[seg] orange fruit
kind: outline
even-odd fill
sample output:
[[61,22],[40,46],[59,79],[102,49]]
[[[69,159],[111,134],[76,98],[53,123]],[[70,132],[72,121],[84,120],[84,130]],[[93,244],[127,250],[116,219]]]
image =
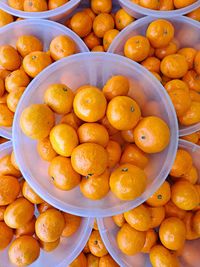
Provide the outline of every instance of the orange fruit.
[[29,76],[33,78],[35,77],[44,69],[53,62],[52,61],[51,57],[45,52],[37,51],[34,52],[33,52],[24,57],[23,62],[23,67],[25,71]]
[[149,54],[150,50],[150,45],[149,41],[146,37],[139,35],[129,38],[126,42],[124,48],[124,55],[129,58],[137,62],[140,62],[147,58]]
[[43,139],[49,135],[51,129],[54,125],[55,120],[54,115],[54,114],[48,106],[44,104],[32,104],[23,110],[23,111],[20,118],[20,126],[24,134],[33,139],[37,139],[38,140]]
[[2,97],[4,95],[5,91],[5,86],[4,81],[1,77],[0,79],[0,97]]
[[88,48],[91,50],[95,47],[101,45],[101,39],[94,34],[94,32],[89,33],[84,39],[83,39]]
[[46,0],[24,0],[24,11],[29,12],[39,12],[46,11],[48,8]]
[[134,130],[134,136],[135,144],[143,151],[147,153],[157,153],[163,151],[168,145],[170,141],[170,131],[168,125],[165,123],[166,122],[158,117],[153,116],[149,116],[140,120]]
[[158,0],[140,0],[139,3],[142,7],[150,9],[157,10],[159,9],[160,1]]
[[143,61],[141,63],[145,68],[152,72],[154,72],[159,73],[160,71],[160,60],[158,58],[154,57],[149,57],[147,58]]
[[106,145],[106,149],[108,156],[108,166],[109,168],[113,168],[120,160],[121,154],[121,148],[118,142],[111,140],[109,140],[107,146]]
[[119,130],[127,130],[131,129],[136,126],[136,125],[140,119],[141,115],[141,111],[139,105],[131,98],[127,96],[115,96],[109,103],[107,109],[107,117],[111,125],[115,128]]
[[147,199],[146,203],[151,206],[156,207],[165,205],[170,199],[171,197],[171,192],[169,183],[166,180],[159,188],[151,197]]
[[21,172],[13,166],[13,165],[11,161],[11,155],[7,155],[1,158],[0,159],[0,175],[5,176],[3,175],[13,176],[17,178],[21,177]]
[[114,29],[114,20],[112,16],[112,15],[105,13],[101,13],[94,19],[93,26],[93,30],[96,36],[100,38],[103,38],[104,34],[108,31],[112,29]]
[[39,239],[40,246],[44,251],[49,252],[50,252],[56,249],[60,243],[60,237],[59,239],[53,242],[44,242],[40,240]]
[[65,221],[63,216],[61,212],[57,210],[52,208],[53,209],[49,209],[41,214],[39,216],[36,221],[35,227],[35,231],[38,238],[44,242],[53,242],[59,239],[61,235],[65,225]]
[[159,236],[162,243],[165,247],[171,250],[176,250],[181,249],[184,245],[186,237],[186,228],[184,223],[183,222],[183,221],[176,217],[172,217],[165,219],[161,224],[159,230]]
[[146,31],[146,36],[149,40],[151,44],[154,48],[161,48],[167,46],[173,40],[174,36],[174,28],[172,24],[168,21],[164,19],[158,19],[150,23]]
[[87,260],[84,254],[84,253],[81,252],[81,254],[67,267],[88,267],[87,264]]
[[194,68],[197,73],[200,74],[200,62],[199,64],[200,58],[200,51],[198,51],[195,56],[194,61]]
[[138,231],[130,226],[128,223],[125,223],[119,231],[118,230],[117,237],[117,243],[120,250],[125,254],[131,256],[136,254],[140,252],[144,246],[146,237],[146,233],[141,231]]
[[63,116],[61,119],[60,123],[64,123],[69,125],[73,127],[76,131],[78,129],[81,124],[81,120],[73,113],[75,112],[70,112],[72,113],[69,113]]
[[14,21],[13,16],[10,14],[9,14],[2,10],[0,10],[0,27],[2,27]]
[[105,48],[101,45],[97,45],[99,46],[95,46],[91,51],[92,52],[105,52],[104,49]]
[[106,147],[108,143],[109,139],[109,137],[107,129],[102,125],[98,123],[84,123],[78,128],[77,132],[79,139],[80,143],[94,143],[104,146],[102,147]]
[[81,37],[86,37],[92,30],[92,20],[90,16],[85,12],[83,11],[79,11],[81,12],[78,12],[74,15],[72,17],[70,23],[70,25],[73,31]]
[[48,9],[50,10],[55,9],[67,3],[69,0],[49,0],[48,3]]
[[192,48],[186,48],[188,47],[184,48],[183,48],[178,51],[178,54],[180,54],[184,56],[185,56],[186,60],[188,64],[189,69],[192,69],[194,65],[194,60],[197,53],[196,49]]
[[144,169],[147,165],[149,160],[146,154],[141,150],[134,144],[130,144],[126,145],[121,157],[120,163],[130,163],[140,168]]
[[172,185],[171,190],[171,199],[174,204],[181,209],[186,210],[191,210],[198,206],[199,202],[199,195],[194,185],[189,182],[185,180],[183,181],[179,181]]
[[171,92],[174,90],[182,90],[186,92],[189,92],[189,88],[186,82],[183,81],[178,79],[174,79],[169,81],[165,84],[165,88],[169,94]]
[[21,64],[21,60],[19,55],[15,48],[14,48],[10,45],[4,45],[0,46],[0,65],[7,70],[13,71],[19,68]]
[[37,146],[37,150],[39,155],[43,160],[48,161],[52,161],[57,155],[57,154],[53,148],[49,139],[49,137],[47,137],[43,139],[38,141]]
[[25,225],[33,218],[34,212],[34,205],[31,203],[26,199],[22,197],[16,200],[9,205],[7,207],[4,214],[4,220],[7,225],[12,228],[20,228]]
[[132,143],[134,143],[134,127],[133,129],[121,131],[121,135],[123,139],[127,142]]
[[[0,97],[0,104],[6,104],[8,94],[6,91],[2,97]],[[0,112],[0,117],[2,115]],[[5,122],[4,118],[3,121]],[[1,112],[1,108],[0,110]],[[8,108],[7,110],[9,110]],[[11,114],[12,114],[12,113],[11,112]],[[2,118],[1,117],[1,119],[2,119]]]
[[9,93],[15,90],[17,90],[22,87],[26,87],[30,82],[30,78],[29,77],[23,70],[19,69],[12,72],[6,77],[5,81],[5,85],[6,89]]
[[65,114],[70,112],[72,108],[73,104],[74,94],[72,90],[70,88],[63,84],[53,84],[49,86],[45,92],[44,97],[44,102],[55,112],[59,114]]
[[107,100],[111,100],[113,98],[117,96],[125,96],[128,94],[129,88],[129,79],[124,76],[120,75],[117,75],[113,76],[109,79],[107,81],[103,88],[103,92]]
[[200,122],[200,103],[198,102],[192,101],[191,104],[190,108],[187,111],[183,116],[179,117],[179,120],[181,124],[186,126],[194,124]]
[[0,77],[4,82],[6,78],[9,74],[11,74],[11,71],[9,71],[5,69],[0,69]]
[[190,183],[195,184],[198,180],[198,171],[196,167],[194,166],[193,165],[191,169],[190,169],[188,173],[186,173],[183,177],[184,179],[189,181]]
[[189,90],[190,97],[192,101],[199,102],[200,102],[200,94],[197,92],[193,90]]
[[0,222],[0,251],[5,249],[9,244],[11,241],[13,237],[13,230],[9,227],[3,222]]
[[146,238],[145,243],[141,251],[143,253],[150,253],[151,248],[156,245],[158,238],[158,236],[155,230],[153,229],[149,229],[146,233]]
[[36,37],[32,35],[21,35],[17,40],[16,47],[21,56],[24,57],[32,52],[38,51],[42,51],[43,49],[43,45],[41,41]]
[[[88,240],[83,250],[83,254],[84,253],[89,255],[88,253],[90,253],[89,245],[88,244]],[[90,256],[91,255],[93,254],[90,254]],[[94,257],[95,257],[95,256],[94,255]],[[98,258],[98,257],[97,256],[97,258]]]
[[122,8],[118,10],[115,15],[115,20],[116,28],[120,31],[122,30],[135,20],[132,16],[127,13],[123,8]]
[[94,230],[99,230],[98,227],[97,219],[95,217],[93,227]]
[[52,206],[46,202],[44,202],[42,203],[37,205],[37,210],[38,208],[39,213],[42,213],[51,208],[52,208]]
[[74,112],[78,118],[79,118],[84,121],[89,122],[95,122],[103,118],[105,114],[106,110],[107,103],[105,98],[102,92],[96,87],[95,87],[88,85],[83,89],[78,92],[75,96],[73,104]]
[[14,240],[9,248],[8,252],[9,260],[15,265],[20,266],[24,266],[28,265],[32,263],[39,257],[40,251],[39,243],[36,240],[36,239],[30,236],[25,236],[22,236]]
[[187,0],[183,2],[184,1],[178,0],[174,0],[174,5],[176,9],[177,7],[177,9],[186,7],[194,3],[195,2],[197,1],[195,0]]
[[100,121],[100,122],[107,130],[110,136],[115,134],[119,132],[118,130],[113,127],[112,126],[108,120],[107,116],[104,116]]
[[121,135],[121,133],[119,130],[118,132],[112,135],[110,135],[110,140],[117,142],[118,142],[119,145],[123,148],[125,146],[125,142]]
[[167,76],[171,78],[181,78],[187,73],[188,69],[188,64],[184,56],[179,54],[173,54],[165,57],[162,61],[160,67],[162,73]]
[[87,13],[90,17],[92,20],[93,22],[94,20],[96,16],[96,15],[91,8],[84,8],[83,11]]
[[152,267],[177,267],[179,266],[174,264],[175,258],[174,260],[173,256],[168,249],[161,245],[155,245],[150,251],[149,258],[150,256],[150,261],[152,265]]
[[167,11],[175,9],[174,8],[173,0],[160,0],[160,3],[159,10],[163,11]]
[[200,75],[198,74],[193,70],[189,70],[185,75],[183,78],[183,81],[186,82],[189,87],[189,89],[199,92],[200,92]]
[[110,188],[109,185],[109,179],[110,173],[107,168],[104,173],[98,176],[84,177],[83,177],[81,182],[80,185],[80,190],[81,192],[86,198],[94,200],[98,200],[104,198],[108,193]]
[[184,136],[182,136],[181,139],[183,139],[193,143],[197,144],[199,139],[198,133],[194,133]]
[[17,108],[19,101],[25,90],[25,88],[23,87],[21,87],[17,89],[8,94],[7,99],[7,105],[9,109],[13,112],[15,112]]
[[162,78],[161,77],[158,73],[155,72],[151,72],[154,76],[159,82],[162,82]]
[[26,181],[23,184],[22,192],[24,197],[30,201],[31,203],[35,204],[39,204],[43,202],[43,199],[39,197],[29,185]]
[[85,143],[76,147],[73,151],[71,157],[71,161],[73,169],[80,174],[87,177],[96,176],[98,176],[102,174],[105,170],[107,166],[108,162],[108,156],[106,150],[101,146],[97,144],[91,143]]
[[192,160],[193,162],[191,155],[186,150],[182,149],[178,149],[177,152],[176,157],[170,172],[170,175],[174,177],[181,177],[188,173],[192,167]]
[[188,17],[195,20],[200,21],[200,7],[196,9],[187,14]]
[[193,219],[195,215],[191,212],[186,212],[185,216],[183,220],[184,223],[186,228],[186,240],[194,240],[199,238],[199,236],[194,230],[193,223]]
[[164,209],[165,207],[165,216],[166,218],[171,217],[176,217],[182,220],[182,218],[183,220],[186,214],[186,211],[181,209],[178,207],[170,200],[169,202],[165,204]]
[[125,217],[124,219],[124,214],[120,214],[112,216],[112,218],[114,222],[118,227],[122,227],[126,222]]
[[174,106],[177,116],[183,116],[187,111],[190,108],[191,104],[191,100],[189,92],[187,92],[181,89],[177,89],[169,92],[169,95],[172,102]]
[[0,222],[3,221],[4,221],[4,213],[6,209],[6,206],[0,206]]
[[110,13],[112,9],[112,1],[110,0],[91,0],[91,9],[92,9],[94,13],[98,14],[103,13]]
[[15,230],[15,235],[17,239],[18,237],[23,235],[27,235],[31,236],[34,235],[35,231],[35,227],[36,217],[34,216],[28,223],[19,228]]
[[194,215],[192,221],[192,226],[195,232],[196,234],[197,232],[197,236],[198,234],[200,238],[200,211],[197,211]]
[[164,219],[165,217],[165,210],[163,206],[159,206],[161,207],[148,207],[149,210],[151,214],[151,224],[150,228],[155,228],[159,226]]
[[110,186],[111,190],[115,195],[117,197],[122,200],[132,200],[138,197],[144,192],[146,185],[146,175],[143,170],[129,163],[125,164],[122,164],[112,172],[110,178]]
[[77,52],[77,48],[75,42],[69,37],[65,35],[60,35],[58,36],[57,36],[53,39],[52,40],[50,44],[50,54],[51,56],[55,61],[60,59],[74,54]]
[[142,204],[137,207],[124,213],[124,216],[126,221],[130,226],[139,231],[146,231],[150,228],[151,222],[151,214],[148,208]]
[[103,42],[104,50],[107,51],[108,51],[109,48],[115,38],[119,33],[119,31],[115,29],[110,29],[112,30],[108,30],[104,35],[103,38]]
[[119,267],[119,266],[113,259],[110,255],[106,255],[106,256],[101,257],[99,261],[99,267]]
[[65,221],[65,226],[62,232],[62,236],[64,237],[68,237],[72,235],[77,231],[81,224],[81,217],[77,216],[67,213],[63,213],[63,214]]
[[72,167],[70,159],[61,156],[57,156],[50,163],[48,172],[50,177],[51,177],[53,184],[58,188],[62,190],[70,190],[77,186],[80,182],[80,176],[77,172],[76,173]]
[[102,257],[108,254],[108,252],[101,238],[99,231],[95,230],[94,229],[90,236],[89,241],[89,246],[90,250],[93,255],[98,257]]
[[155,56],[161,60],[167,56],[170,55],[177,53],[178,47],[175,41],[171,41],[168,45],[160,48],[155,49]]

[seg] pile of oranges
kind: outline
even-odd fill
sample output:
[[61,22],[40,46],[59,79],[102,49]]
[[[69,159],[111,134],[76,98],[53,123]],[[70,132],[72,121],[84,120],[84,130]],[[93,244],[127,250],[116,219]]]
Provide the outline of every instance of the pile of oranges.
[[134,255],[140,252],[149,254],[150,260],[153,267],[164,266],[180,266],[178,260],[178,256],[180,256],[190,264],[187,254],[185,255],[184,245],[186,240],[194,240],[200,238],[200,212],[199,208],[200,198],[200,185],[197,184],[198,178],[198,171],[194,165],[190,153],[183,149],[179,148],[177,152],[175,160],[169,175],[168,181],[165,181],[157,191],[143,204],[123,214],[114,216],[113,219],[116,225],[120,228],[116,237],[118,246],[121,251],[127,255]]
[[[33,139],[38,140],[38,152],[44,160],[50,161],[49,170],[49,174],[54,185],[61,190],[70,190],[80,184],[80,189],[83,195],[88,198],[93,200],[97,200],[106,196],[110,189],[116,197],[122,200],[132,200],[139,196],[144,192],[147,182],[147,176],[143,169],[148,165],[148,155],[161,152],[167,147],[170,141],[170,131],[166,123],[161,119],[155,116],[142,117],[142,112],[137,102],[128,95],[129,89],[129,79],[123,76],[118,75],[110,78],[103,87],[101,92],[99,88],[89,85],[84,85],[76,89],[75,93],[67,86],[63,84],[53,84],[48,87],[44,95],[44,104],[33,104],[27,107],[21,114],[20,123],[21,128],[25,135]],[[62,116],[58,124],[55,125],[55,113]],[[122,147],[119,141],[115,141],[116,135],[122,139]],[[124,142],[128,142],[125,147]],[[133,142],[134,140],[135,144],[129,144]]]
[[187,126],[200,122],[200,99],[199,95],[200,89],[200,63],[200,51],[197,50],[191,47],[184,47],[180,48],[178,41],[174,38],[175,30],[173,24],[165,19],[159,19],[150,23],[146,30],[146,36],[138,35],[132,37],[127,40],[124,46],[124,55],[129,58],[137,62],[139,62],[155,76],[164,86],[170,97],[175,109],[180,125]]
[[52,39],[49,47],[49,51],[45,52],[43,50],[43,45],[41,41],[34,36],[30,35],[21,35],[17,40],[15,49],[13,46],[7,44],[0,46],[0,115],[0,126],[8,127],[12,125],[14,115],[19,101],[23,93],[30,82],[32,78],[36,77],[41,71],[53,62],[76,53],[77,49],[75,42],[69,37],[65,35],[60,35]]

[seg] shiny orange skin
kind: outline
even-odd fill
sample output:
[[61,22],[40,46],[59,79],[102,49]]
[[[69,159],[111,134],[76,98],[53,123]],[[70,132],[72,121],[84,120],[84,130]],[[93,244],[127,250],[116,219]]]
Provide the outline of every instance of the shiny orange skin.
[[174,204],[180,208],[184,210],[191,210],[197,207],[199,203],[199,195],[194,185],[189,182],[185,180],[181,181],[179,181],[172,185],[171,190],[171,199]]
[[120,250],[125,254],[131,256],[136,254],[140,252],[144,246],[146,237],[146,233],[144,232],[138,231],[130,226],[128,223],[125,223],[119,231],[118,230],[117,237],[117,243]]
[[152,267],[178,267],[178,265],[175,265],[175,264],[173,256],[168,249],[161,245],[155,245],[150,251],[149,258],[150,256],[150,261],[152,265]]
[[103,92],[107,100],[111,100],[113,98],[117,96],[125,96],[128,94],[129,88],[129,81],[127,77],[120,75],[117,75],[113,76],[109,79],[107,81],[103,88]]
[[112,16],[112,15],[105,13],[101,13],[94,19],[93,26],[93,30],[96,36],[100,38],[103,38],[104,34],[109,30],[114,29],[114,20]]
[[80,190],[83,195],[87,198],[93,200],[98,200],[104,198],[108,193],[110,188],[109,183],[109,179],[110,173],[107,168],[104,173],[98,176],[84,177],[82,179],[80,185]]
[[186,60],[188,64],[189,69],[192,69],[194,65],[195,58],[197,53],[197,50],[193,48],[183,48],[179,50],[178,51],[177,53],[182,55],[185,56]]
[[109,30],[104,34],[103,41],[104,50],[107,51],[108,51],[109,48],[115,38],[119,33],[120,32],[116,29],[113,29]]
[[67,3],[69,0],[49,0],[48,3],[48,9],[50,10],[55,9]]
[[141,195],[144,191],[146,186],[146,175],[143,170],[129,163],[125,164],[122,164],[112,172],[110,178],[110,186],[111,190],[119,199],[124,200],[132,200],[136,198]]
[[15,48],[9,45],[4,45],[0,46],[0,66],[1,66],[7,70],[13,71],[19,68],[21,64],[21,60],[19,55]]
[[19,69],[12,72],[6,77],[5,81],[5,85],[6,89],[9,93],[21,87],[25,87],[30,83],[30,79],[29,77],[23,70]]
[[30,236],[34,235],[35,231],[35,224],[36,218],[35,216],[25,225],[24,225],[21,227],[15,230],[15,235],[18,239],[19,236],[26,235],[30,235]]
[[75,233],[77,231],[81,224],[81,217],[77,216],[67,213],[63,213],[63,214],[65,221],[65,226],[62,232],[62,236],[65,237],[69,237]]
[[185,215],[184,219],[183,220],[184,223],[186,228],[186,239],[189,240],[194,240],[199,238],[200,236],[196,231],[194,231],[193,219],[195,215],[191,212],[187,212]]
[[38,208],[39,213],[42,213],[51,208],[52,208],[52,206],[46,202],[44,202],[42,203],[37,205],[37,210]]
[[0,10],[0,27],[2,27],[14,21],[14,20],[13,16],[9,14],[2,10]]
[[71,161],[73,169],[80,174],[84,176],[97,176],[102,174],[105,170],[107,166],[108,162],[108,156],[106,150],[101,146],[97,144],[91,143],[85,143],[76,147],[73,151],[71,157]]
[[156,245],[158,238],[158,236],[155,230],[153,229],[149,229],[146,233],[146,238],[145,243],[141,251],[143,253],[150,253],[151,248],[155,245]]
[[52,59],[51,58],[46,52],[36,51],[37,52],[33,52],[24,57],[23,62],[23,67],[25,71],[29,76],[33,78],[37,76],[42,70],[52,63]]
[[48,210],[39,215],[39,216],[36,221],[35,227],[35,231],[38,238],[44,242],[53,242],[59,239],[61,235],[65,225],[65,221],[63,216],[61,212],[55,209],[48,209]]
[[81,12],[77,12],[71,19],[70,24],[73,31],[81,37],[85,37],[91,32],[92,28],[92,20],[90,16],[85,12],[83,11],[79,11]]
[[24,87],[20,87],[8,94],[7,99],[7,105],[9,109],[13,112],[17,111],[16,110],[21,97],[22,97],[23,94],[26,88]]
[[187,14],[188,17],[195,20],[200,21],[200,8],[198,8],[194,10]]
[[8,246],[11,241],[13,237],[13,230],[8,226],[7,226],[5,222],[0,222],[0,251],[5,249]]
[[92,20],[93,22],[94,20],[96,16],[96,15],[91,8],[84,8],[83,11],[87,13],[90,17]]
[[34,205],[31,203],[26,199],[22,197],[23,198],[19,198],[13,202],[8,206],[7,207],[4,214],[4,220],[7,225],[12,228],[20,228],[26,224],[33,218],[34,212]]
[[170,199],[171,197],[171,192],[169,183],[166,180],[159,188],[151,197],[147,199],[146,203],[151,206],[156,207],[165,205]]
[[171,54],[173,55],[166,56],[162,61],[160,67],[162,73],[168,77],[178,79],[176,78],[181,78],[187,73],[188,69],[188,64],[184,56],[179,54]]
[[123,8],[122,8],[118,10],[115,15],[115,20],[116,28],[121,31],[122,30],[135,20],[134,17],[133,17],[126,12]]
[[183,81],[178,79],[174,79],[169,81],[165,84],[165,88],[169,94],[171,92],[174,90],[182,90],[188,92],[189,92],[189,88],[186,82]]
[[192,101],[191,104],[190,108],[187,111],[183,116],[179,117],[179,120],[181,124],[186,126],[194,124],[200,122],[200,103],[198,102]]
[[101,39],[94,34],[94,32],[89,33],[84,39],[83,39],[88,48],[91,50],[95,47],[101,45]]
[[106,149],[108,156],[108,166],[109,168],[113,168],[120,160],[121,154],[122,153],[121,148],[118,142],[111,140],[109,140],[107,146],[106,145]]
[[2,175],[1,177],[0,175],[0,206],[7,205],[11,203],[16,199],[18,195],[20,190],[20,186],[18,181],[15,177],[6,175]]
[[124,163],[130,163],[140,168],[144,169],[147,165],[149,161],[148,156],[134,144],[127,144],[122,154],[120,162],[121,164]]
[[195,0],[187,0],[183,2],[182,0],[174,0],[174,5],[176,9],[177,7],[177,9],[186,7],[194,3],[195,2],[197,1]]
[[101,257],[99,261],[99,267],[119,267],[119,266],[113,259],[110,255],[106,255],[106,256]]
[[161,207],[148,207],[149,211],[150,209],[151,217],[151,226],[149,227],[154,228],[155,228],[159,226],[161,224],[165,217],[165,210],[163,206],[159,206]]
[[133,129],[121,131],[121,135],[124,140],[129,143],[134,143],[134,127]]
[[174,28],[172,24],[168,21],[163,19],[157,19],[149,24],[149,25],[146,32],[146,36],[149,40],[151,44],[154,48],[161,48],[167,46],[174,37]]
[[73,127],[76,131],[78,129],[82,122],[81,121],[74,113],[75,112],[70,112],[72,113],[69,113],[63,116],[61,119],[60,123],[64,123],[69,125]]
[[95,46],[91,51],[92,52],[105,52],[104,49],[105,48],[101,45],[97,45],[99,46]]
[[162,11],[166,11],[173,10],[174,9],[174,5],[173,0],[160,0],[159,10]]
[[76,53],[77,51],[76,43],[69,37],[65,35],[61,35],[57,36],[51,41],[50,46],[50,54],[52,58],[56,61],[65,57],[67,57]]
[[140,35],[136,35],[128,39],[125,44],[124,49],[124,55],[129,58],[137,62],[140,62],[144,60],[148,57],[150,50],[150,45],[149,40],[145,37]]
[[142,5],[142,7],[155,10],[159,10],[160,2],[159,0],[140,0],[139,3],[141,7]]
[[171,41],[167,46],[160,48],[155,49],[155,56],[161,60],[165,57],[169,55],[174,54],[177,52],[178,48],[178,47],[175,41]]
[[91,8],[95,14],[106,13],[110,13],[112,9],[112,1],[110,0],[91,0]]
[[197,183],[198,179],[198,171],[196,167],[194,166],[193,165],[189,172],[184,175],[183,177],[184,179],[189,181],[190,183],[195,184]]
[[90,236],[89,241],[89,247],[91,252],[94,256],[101,257],[105,256],[109,253],[108,252],[101,238],[99,231],[95,230],[94,229]]
[[158,73],[160,72],[160,60],[158,58],[154,57],[149,57],[147,58],[143,61],[141,63],[144,67],[150,71]]
[[125,217],[124,219],[124,214],[118,214],[120,215],[116,215],[112,216],[112,218],[115,223],[118,227],[122,227],[126,222]]
[[36,239],[30,236],[24,235],[26,236],[22,236],[14,240],[9,248],[8,253],[9,259],[14,265],[21,266],[26,266],[32,263],[38,258],[40,253],[40,249],[39,244]]
[[189,87],[189,89],[199,92],[200,92],[200,75],[198,74],[193,70],[189,70],[185,75],[183,78],[183,81],[186,82]]
[[67,267],[88,267],[87,264],[87,260],[84,254],[84,253],[81,252],[81,254]]
[[17,178],[20,178],[21,176],[21,172],[13,166],[12,162],[11,161],[11,155],[7,155],[1,158],[0,159],[0,175],[1,175],[5,176],[3,175],[13,176]]
[[182,220],[182,218],[183,220],[186,214],[186,211],[179,208],[170,200],[169,202],[165,204],[164,209],[165,207],[165,216],[166,218],[171,217],[176,217]]
[[39,155],[42,159],[46,161],[50,161],[57,156],[57,154],[53,148],[49,139],[49,137],[47,137],[43,139],[38,141],[37,146],[37,150]]
[[170,172],[170,175],[174,177],[181,177],[188,173],[192,167],[192,161],[193,161],[191,156],[190,153],[183,149],[178,149],[177,152],[176,157]]
[[22,192],[24,197],[30,201],[31,203],[36,204],[41,204],[43,201],[43,199],[39,197],[29,185],[26,181],[23,184]]
[[110,136],[115,134],[119,132],[119,131],[112,126],[108,120],[107,116],[104,116],[100,121],[100,122],[107,130]]
[[197,232],[197,236],[198,234],[200,238],[200,211],[197,211],[194,215],[192,221],[192,226],[195,232],[196,234]]
[[111,125],[115,128],[119,130],[127,130],[131,129],[136,126],[136,125],[140,119],[141,115],[141,111],[139,105],[131,98],[127,96],[115,96],[109,103],[107,109],[107,117]]
[[47,11],[48,8],[47,3],[45,0],[24,0],[24,11],[31,12],[38,12]]
[[80,182],[80,176],[72,167],[70,159],[62,156],[56,156],[51,162],[49,166],[48,172],[50,177],[51,177],[53,184],[58,188],[62,190],[70,190],[77,186]]
[[32,52],[39,51],[43,51],[43,45],[41,41],[36,37],[32,35],[21,35],[17,40],[16,47],[21,56],[24,57]]
[[134,136],[135,144],[143,151],[147,153],[157,153],[163,151],[168,145],[170,141],[170,130],[168,126],[165,122],[165,121],[161,119],[158,117],[153,116],[149,116],[140,120],[134,130]]

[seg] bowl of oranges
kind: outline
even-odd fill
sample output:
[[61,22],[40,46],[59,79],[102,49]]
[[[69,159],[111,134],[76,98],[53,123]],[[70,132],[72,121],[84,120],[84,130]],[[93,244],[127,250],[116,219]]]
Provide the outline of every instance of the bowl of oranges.
[[25,0],[27,1],[21,0],[17,1],[13,0],[3,0],[0,4],[0,8],[6,12],[20,18],[37,19],[48,19],[56,21],[59,20],[68,15],[76,8],[77,8],[81,1],[82,0],[60,0],[62,1],[54,0],[48,0],[50,1],[42,0],[41,1],[35,0]]
[[17,161],[24,176],[33,188],[45,201],[62,210],[81,216],[105,216],[116,214],[123,210],[127,210],[145,201],[166,178],[173,162],[178,139],[177,122],[173,106],[167,94],[158,81],[136,63],[116,55],[101,53],[84,53],[72,56],[55,63],[36,77],[22,97],[14,119],[13,143]]
[[86,46],[75,33],[63,26],[52,21],[44,20],[30,19],[29,21],[25,20],[19,21],[1,28],[0,32],[1,36],[0,45],[0,92],[0,135],[5,137],[11,140],[13,117],[20,99],[27,86],[37,74],[50,64],[59,59],[76,53],[89,51]]
[[197,33],[199,30],[199,23],[184,17],[165,19],[157,19],[146,17],[131,24],[122,32],[118,35],[110,47],[109,52],[123,55],[139,63],[153,74],[162,84],[169,95],[175,109],[179,123],[179,132],[180,136],[187,135],[197,131],[200,129],[200,101],[199,96],[200,88],[199,77],[200,73],[199,66],[199,58],[200,54],[199,49],[199,43],[200,39]]
[[200,165],[198,159],[200,155],[200,147],[185,140],[180,140],[175,160],[167,179],[154,193],[146,202],[141,205],[122,214],[107,218],[98,218],[98,224],[101,236],[110,254],[120,266],[130,267],[134,265],[138,267],[147,266],[158,266],[157,263],[168,266],[187,266],[198,267],[200,258],[198,249],[200,244],[200,231],[199,227],[200,215],[199,209],[200,185]]

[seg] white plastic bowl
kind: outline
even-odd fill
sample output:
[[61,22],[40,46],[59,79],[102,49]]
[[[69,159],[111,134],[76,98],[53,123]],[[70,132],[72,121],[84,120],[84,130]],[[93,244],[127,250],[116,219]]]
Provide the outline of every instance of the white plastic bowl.
[[82,0],[71,0],[65,4],[55,9],[41,12],[28,12],[17,10],[9,6],[7,0],[1,0],[0,3],[0,9],[1,9],[15,16],[20,18],[33,19],[48,19],[52,20],[57,21],[67,16],[74,10],[77,8],[81,1]]
[[[65,211],[76,215],[97,217],[110,216],[124,211],[137,206],[144,201],[159,187],[166,177],[173,163],[178,142],[178,126],[174,109],[166,92],[157,80],[138,64],[121,56],[101,52],[99,53],[84,53],[75,55],[61,60],[51,65],[35,78],[23,95],[16,112],[13,127],[13,142],[16,159],[24,176],[28,182],[39,195],[49,203],[58,208]],[[142,196],[132,201],[121,201],[115,197],[111,192],[103,199],[99,201],[94,201],[86,199],[80,192],[79,186],[68,192],[59,190],[52,184],[51,180],[48,176],[48,163],[44,162],[39,156],[36,150],[36,142],[25,136],[20,128],[19,122],[22,111],[28,106],[33,103],[43,103],[44,99],[44,93],[48,86],[53,83],[64,83],[74,90],[81,86],[88,83],[102,88],[109,77],[118,74],[128,76],[131,85],[130,94],[137,100],[141,107],[144,115],[156,114],[165,120],[169,125],[171,132],[171,140],[169,145],[163,152],[156,154],[150,156],[150,161],[146,169],[148,177],[148,186]],[[155,110],[148,108],[150,100],[155,101]]]
[[[181,16],[183,17],[168,18],[164,17],[171,22],[172,22],[175,28],[175,39],[179,41],[181,47],[193,47],[199,50],[200,48],[200,23],[191,19]],[[124,55],[124,46],[127,40],[132,37],[136,35],[145,35],[147,27],[153,21],[157,18],[147,17],[143,18],[138,20],[132,23],[123,30],[118,34],[109,48],[108,52],[121,55]],[[200,130],[200,123],[189,126],[183,126],[179,125],[179,136],[182,136],[190,134]]]
[[[78,230],[75,234],[68,238],[62,238],[60,244],[56,250],[48,253],[40,249],[40,256],[37,261],[36,261],[29,267],[40,267],[44,266],[53,267],[66,267],[80,254],[88,240],[91,233],[93,227],[94,219],[92,218],[82,218],[82,222]],[[0,256],[0,267],[16,267],[12,264],[11,264],[8,258],[8,249],[1,251]],[[10,141],[0,145],[0,158],[12,152],[12,142]]]
[[[121,251],[118,247],[116,240],[116,236],[119,229],[116,225],[111,217],[107,218],[98,218],[98,225],[101,236],[106,247],[110,254],[113,258],[120,266],[127,267],[151,267],[149,260],[149,255],[141,253],[134,256],[127,256],[121,252]],[[181,263],[181,267],[199,267],[200,259],[199,249],[200,247],[200,239],[195,240],[186,242],[185,248],[191,254],[193,265],[189,265],[180,257]],[[179,140],[179,148],[182,148],[188,151],[192,156],[194,165],[197,167],[199,175],[199,182],[200,180],[200,147],[190,142],[183,140]]]
[[[12,23],[0,29],[0,45],[9,44],[15,47],[17,39],[22,35],[33,35],[39,38],[42,42],[44,46],[44,50],[47,51],[50,43],[53,38],[59,35],[66,35],[70,37],[77,45],[77,52],[85,52],[89,51],[87,47],[83,41],[72,31],[68,28],[62,25],[52,21],[46,20],[29,19],[31,20],[24,20]],[[12,127],[0,127],[0,135],[10,140],[12,136]]]
[[[183,8],[170,11],[160,11],[148,9],[134,3],[129,0],[118,0],[121,7],[125,9],[129,14],[136,18],[140,18],[145,16],[149,16],[162,18],[164,17],[171,18],[182,15],[187,14],[196,9],[200,6],[200,0],[198,0],[194,3],[193,4]],[[181,0],[183,1],[185,0]]]

